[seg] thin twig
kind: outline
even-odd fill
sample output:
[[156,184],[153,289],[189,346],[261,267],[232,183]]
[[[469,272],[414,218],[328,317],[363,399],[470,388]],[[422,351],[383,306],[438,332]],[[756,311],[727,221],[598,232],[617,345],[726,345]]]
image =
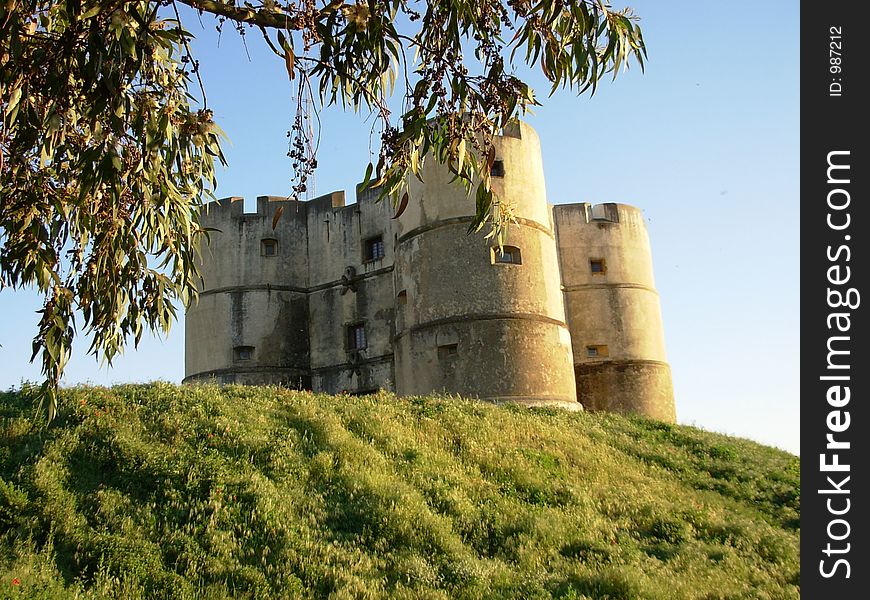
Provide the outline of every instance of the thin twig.
[[196,77],[201,91],[203,103],[203,109],[207,109],[207,98],[203,82],[200,75],[198,62],[194,60],[189,43],[188,37],[183,34],[184,30],[178,9],[175,0],[172,0],[172,4],[178,25],[181,32],[181,38],[184,45],[186,55]]
[[272,42],[265,27],[259,25],[258,27],[262,33],[265,40],[270,49],[278,56],[285,59],[285,54],[277,49]]

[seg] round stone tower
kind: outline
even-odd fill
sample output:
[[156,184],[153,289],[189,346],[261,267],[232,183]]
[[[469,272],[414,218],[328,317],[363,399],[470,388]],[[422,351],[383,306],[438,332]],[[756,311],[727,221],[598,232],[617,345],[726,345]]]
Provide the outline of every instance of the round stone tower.
[[[244,213],[242,198],[226,198],[208,205],[201,218],[203,226],[215,229],[201,245],[201,272],[203,281],[198,302],[189,308],[186,315],[185,382],[214,380],[220,383],[277,384],[301,388],[310,388],[307,283],[307,214],[300,203],[276,197],[258,197],[256,213]],[[274,215],[281,206],[280,226],[273,228]]]
[[674,397],[670,369],[667,363],[659,298],[655,288],[649,239],[641,211],[635,207],[614,203],[594,205],[584,204],[554,205],[554,214],[560,257],[567,318],[572,336],[578,401],[587,409],[639,414],[670,422],[675,420]]
[[394,276],[396,296],[395,341],[394,345],[396,390],[402,396],[444,391],[494,401],[577,406],[570,335],[565,320],[552,215],[546,200],[540,143],[536,134],[527,124],[519,123],[509,127],[495,141],[496,153],[492,179],[494,192],[511,203],[518,222],[511,225],[502,254],[482,234],[466,235],[474,210],[474,198],[468,198],[463,187],[451,181],[452,173],[429,157],[422,172],[424,183],[411,179],[411,202],[397,221],[395,232],[396,251]]

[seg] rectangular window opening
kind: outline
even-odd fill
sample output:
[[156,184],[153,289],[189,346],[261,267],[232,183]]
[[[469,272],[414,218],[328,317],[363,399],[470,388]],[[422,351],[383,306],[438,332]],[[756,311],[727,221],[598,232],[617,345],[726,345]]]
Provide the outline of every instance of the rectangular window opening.
[[504,164],[503,160],[495,160],[491,168],[491,173],[490,173],[492,177],[499,177],[503,178],[505,175],[505,171]]
[[602,274],[606,273],[606,264],[603,258],[590,259],[590,266],[592,274]]
[[501,250],[496,247],[492,248],[492,264],[522,264],[521,252],[519,248],[512,246],[502,246]]
[[403,305],[407,304],[407,291],[403,290],[398,293],[397,297],[399,305]]
[[277,255],[277,250],[278,244],[277,240],[273,239],[262,239],[261,242],[261,255],[267,257],[272,257]]
[[367,346],[367,342],[365,329],[365,325],[363,323],[359,323],[348,326],[347,333],[348,349],[352,351],[365,349]]
[[596,358],[605,357],[609,356],[608,345],[586,345],[586,353],[587,357],[592,358]]
[[364,245],[364,261],[367,262],[378,260],[385,256],[385,248],[382,236],[377,236],[365,240]]
[[234,361],[238,362],[241,361],[247,361],[252,360],[254,351],[254,346],[236,346],[233,350]]
[[449,358],[454,357],[458,354],[458,343],[453,343],[439,346],[438,345],[437,352],[439,359],[445,359]]

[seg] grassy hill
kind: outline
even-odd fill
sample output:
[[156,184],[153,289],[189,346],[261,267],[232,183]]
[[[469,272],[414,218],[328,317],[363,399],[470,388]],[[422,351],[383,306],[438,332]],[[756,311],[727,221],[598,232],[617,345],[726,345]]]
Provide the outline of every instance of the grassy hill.
[[752,599],[799,598],[799,459],[780,450],[691,428],[611,415],[494,406],[456,398],[334,397],[267,388],[182,387],[159,384],[65,390],[59,417],[49,428],[34,422],[30,389],[0,395],[0,597],[55,598],[451,598]]

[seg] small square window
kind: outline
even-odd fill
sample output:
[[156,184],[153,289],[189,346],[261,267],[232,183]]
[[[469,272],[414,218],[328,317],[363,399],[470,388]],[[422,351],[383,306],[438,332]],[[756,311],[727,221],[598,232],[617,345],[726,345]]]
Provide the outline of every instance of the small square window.
[[363,323],[348,326],[347,332],[348,334],[347,341],[348,339],[348,349],[352,351],[365,349],[367,346],[365,327]]
[[595,358],[606,357],[609,355],[608,346],[606,345],[590,345],[586,347],[586,353],[587,357],[591,358]]
[[591,259],[590,264],[591,272],[594,274],[604,274],[606,271],[606,266],[605,261],[602,257],[602,259]]
[[272,257],[277,255],[277,249],[278,245],[277,240],[273,239],[263,239],[261,242],[261,256]]
[[493,264],[522,264],[521,253],[519,248],[511,246],[504,246],[500,248],[492,248],[492,260]]
[[385,256],[385,248],[382,236],[378,236],[365,240],[364,245],[364,261],[368,262],[380,259]]
[[250,346],[237,346],[233,348],[234,354],[234,360],[238,362],[239,361],[247,361],[252,360],[254,351],[254,347]]
[[505,175],[505,171],[504,164],[503,160],[495,160],[492,165],[490,173],[492,177],[498,177],[503,178]]
[[438,346],[437,350],[437,354],[439,359],[446,359],[454,357],[458,354],[458,346],[457,342],[452,344],[447,344]]

